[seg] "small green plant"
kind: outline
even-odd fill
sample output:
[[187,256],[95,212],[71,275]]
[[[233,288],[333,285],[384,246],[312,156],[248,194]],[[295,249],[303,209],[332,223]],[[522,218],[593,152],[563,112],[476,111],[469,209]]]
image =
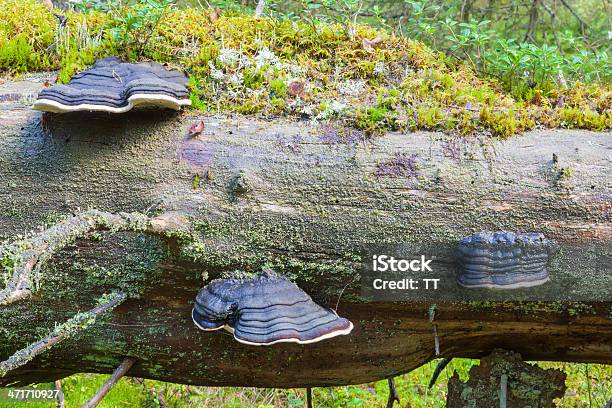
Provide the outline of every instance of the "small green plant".
[[270,93],[277,97],[282,98],[286,96],[288,87],[287,86],[285,82],[281,79],[275,79],[270,82]]
[[403,29],[407,29],[412,37],[422,40],[430,40],[435,44],[436,40],[434,35],[438,30],[438,25],[436,20],[433,16],[441,7],[426,0],[404,0],[405,3],[410,6],[410,13],[405,24],[404,24]]
[[80,0],[73,3],[74,9],[82,13],[86,13],[90,11],[94,11],[105,12],[111,11],[113,8],[118,7],[118,2],[115,0],[108,0],[104,1],[100,0]]
[[172,9],[174,5],[174,0],[138,0],[137,3],[129,7],[112,6],[110,13],[112,17],[112,23],[111,34],[114,41],[118,44],[129,49],[128,53],[136,59],[141,57],[145,54],[145,49],[152,39],[157,27]]
[[450,33],[447,38],[451,45],[450,50],[454,52],[460,52],[462,57],[470,61],[473,67],[477,68],[480,62],[485,62],[482,58],[484,50],[490,40],[494,36],[494,31],[489,28],[490,20],[460,22],[447,18],[444,23],[444,25]]

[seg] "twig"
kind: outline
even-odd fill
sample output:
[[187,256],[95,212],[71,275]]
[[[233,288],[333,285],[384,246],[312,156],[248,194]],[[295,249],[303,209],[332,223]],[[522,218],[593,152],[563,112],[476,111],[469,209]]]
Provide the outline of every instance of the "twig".
[[400,399],[395,386],[394,379],[393,377],[389,377],[388,379],[389,393],[388,399],[387,401],[386,408],[392,408],[396,400],[399,405],[400,403]]
[[[553,9],[550,8],[545,2],[546,1],[542,1],[541,4],[545,11],[549,14],[551,22],[552,30],[551,30],[558,50],[565,58],[565,53],[559,39],[557,34],[556,21],[556,15]],[[565,83],[564,85],[565,89],[567,86]]]
[[433,325],[434,339],[434,348],[436,352],[436,356],[439,356],[440,354],[440,339],[438,336],[438,326],[435,322]]
[[533,41],[532,31],[533,32],[534,31],[537,24],[538,16],[538,6],[539,0],[533,0],[532,7],[530,8],[529,17],[529,21],[527,31],[523,41],[525,42],[529,39]]
[[184,217],[176,213],[166,213],[154,218],[150,218],[144,215],[136,213],[120,213],[116,214],[94,210],[90,210],[69,218],[35,235],[28,240],[14,245],[13,249],[23,247],[28,249],[18,251],[20,253],[13,269],[12,277],[4,289],[0,291],[0,305],[7,305],[28,298],[36,289],[39,272],[44,263],[60,250],[90,232],[97,231],[139,231],[145,234],[167,237],[189,230],[187,221]]
[[450,358],[443,358],[437,365],[433,373],[430,381],[428,385],[428,389],[431,389],[435,384],[439,376],[445,367],[449,364],[452,359]]
[[131,358],[125,358],[122,363],[118,366],[112,374],[109,380],[105,382],[91,399],[80,408],[95,408],[120,379],[125,375],[134,364],[135,360]]
[[337,312],[339,305],[339,303],[344,292],[348,286],[354,282],[355,278],[354,276],[347,284],[345,284],[340,293],[337,300],[336,306],[334,310]]
[[500,393],[499,397],[500,403],[500,408],[506,408],[507,406],[507,388],[508,378],[507,374],[502,374],[500,380]]
[[58,392],[57,397],[58,408],[66,408],[64,395],[62,389],[61,380],[57,380],[54,382],[55,388]]
[[438,305],[434,304],[429,308],[429,320],[431,324],[432,322],[432,328],[434,339],[434,346],[435,354],[436,356],[440,355],[440,346],[439,339],[437,331],[437,325],[438,324],[434,323],[437,306]]
[[589,363],[585,364],[585,371],[587,388],[589,399],[589,408],[592,408],[592,397],[591,382],[589,372]]
[[434,345],[435,351],[435,355],[438,356],[440,355],[440,348],[439,339],[437,331],[437,325],[435,322],[433,325]]
[[312,395],[312,388],[308,387],[306,389],[307,404],[307,408],[313,408]]
[[97,306],[89,311],[84,313],[79,313],[69,320],[55,329],[49,336],[18,351],[6,360],[0,363],[0,377],[4,376],[9,372],[26,364],[38,355],[49,349],[58,343],[78,333],[83,331],[92,325],[100,315],[114,308],[126,300],[127,296],[122,292],[115,292],[111,294],[103,296],[99,299]]

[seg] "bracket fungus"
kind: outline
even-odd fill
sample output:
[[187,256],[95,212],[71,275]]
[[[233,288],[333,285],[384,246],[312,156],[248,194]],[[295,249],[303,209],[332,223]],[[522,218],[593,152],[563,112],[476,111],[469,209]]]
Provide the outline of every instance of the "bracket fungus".
[[550,256],[556,251],[556,244],[546,238],[540,233],[517,233],[505,231],[498,232],[481,232],[461,239],[458,246],[458,260],[459,268],[458,283],[465,287],[481,287],[507,289],[521,288],[541,285],[549,280],[549,276],[546,266]]
[[288,279],[272,274],[268,274],[249,278],[219,279],[212,281],[200,291],[196,298],[192,314],[193,321],[199,329],[210,331],[224,328],[233,333],[238,342],[251,345],[270,345],[283,342],[290,342],[302,344],[314,343],[325,339],[348,334],[352,331],[353,325],[350,321],[337,315],[333,310],[322,307],[314,302],[308,295]]
[[145,62],[136,64],[124,63],[116,57],[107,57],[97,61],[92,68],[75,75],[67,85],[60,84],[42,90],[34,104],[32,109],[49,112],[62,113],[80,111],[96,111],[114,113],[124,113],[135,107],[158,107],[178,110],[182,106],[190,105],[189,93],[186,87],[187,83],[187,78],[183,73],[176,70],[168,70],[160,64],[155,62]]

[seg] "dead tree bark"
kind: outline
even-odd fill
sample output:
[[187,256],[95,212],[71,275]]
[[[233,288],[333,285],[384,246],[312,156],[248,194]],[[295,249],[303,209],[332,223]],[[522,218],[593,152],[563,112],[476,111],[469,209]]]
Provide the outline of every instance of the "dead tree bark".
[[[0,362],[44,337],[80,311],[91,310],[102,295],[118,290],[128,298],[113,311],[100,316],[87,330],[77,333],[0,378],[0,385],[51,381],[80,371],[111,373],[127,357],[137,360],[129,375],[192,384],[285,387],[351,384],[387,378],[413,369],[435,357],[437,342],[441,357],[479,357],[498,347],[517,351],[525,358],[612,363],[612,343],[609,294],[597,287],[609,283],[612,252],[610,135],[576,131],[536,131],[504,141],[489,142],[484,138],[453,139],[437,133],[391,134],[369,141],[344,141],[339,131],[297,123],[139,113],[118,116],[96,115],[43,116],[28,109],[28,91],[36,92],[38,84],[18,83],[0,91],[20,95],[0,107],[0,237],[16,243],[18,235],[36,236],[39,227],[50,228],[70,216],[91,209],[113,213],[141,213],[147,220],[168,211],[188,218],[194,239],[184,246],[171,236],[162,239],[135,231],[93,231],[51,255],[41,267],[39,286],[31,295],[0,307]],[[373,242],[408,242],[434,257],[441,270],[452,270],[457,239],[481,230],[541,231],[561,247],[549,273],[575,276],[584,296],[580,302],[466,303],[440,302],[367,302],[359,294],[360,245]],[[322,305],[335,307],[356,325],[352,334],[310,345],[282,344],[270,347],[252,347],[235,342],[229,334],[200,332],[191,322],[190,312],[196,292],[208,280],[235,269],[258,271],[266,266],[290,277]],[[416,171],[393,178],[384,169],[400,154],[414,156]],[[201,135],[188,137],[187,127],[202,119],[206,126]],[[19,256],[3,253],[3,265],[8,267]]]

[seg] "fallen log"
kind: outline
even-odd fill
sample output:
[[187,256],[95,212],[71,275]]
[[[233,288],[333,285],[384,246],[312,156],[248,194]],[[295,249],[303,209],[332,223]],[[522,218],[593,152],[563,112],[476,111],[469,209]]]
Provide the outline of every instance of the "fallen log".
[[[52,381],[77,372],[111,373],[126,358],[135,359],[129,375],[190,384],[283,387],[353,384],[388,378],[415,368],[435,357],[480,357],[498,348],[517,351],[523,358],[612,363],[610,271],[612,253],[610,133],[556,130],[536,131],[500,142],[475,136],[463,139],[437,133],[389,134],[375,139],[333,125],[315,126],[303,123],[136,112],[120,115],[81,114],[45,115],[30,110],[28,92],[37,93],[39,83],[5,83],[1,92],[15,94],[0,106],[0,236],[13,246],[2,254],[3,265],[9,269],[30,238],[85,210],[136,213],[151,218],[164,213],[180,214],[190,221],[190,238],[152,235],[141,229],[89,231],[46,257],[40,268],[36,291],[0,308],[0,362],[44,338],[79,312],[93,309],[101,296],[120,290],[128,299],[89,326],[0,378],[0,385]],[[360,290],[361,248],[364,243],[409,243],[416,253],[430,254],[439,273],[453,274],[457,242],[464,236],[486,230],[541,232],[561,248],[548,266],[552,281],[561,275],[575,282],[571,298],[512,301],[437,301],[431,298],[389,302],[364,299]],[[285,344],[261,348],[237,343],[229,333],[199,331],[190,319],[195,294],[207,281],[235,270],[258,272],[266,267],[289,277],[319,304],[336,309],[355,324],[352,334],[308,345]],[[190,136],[189,128],[201,120],[205,129]]]

